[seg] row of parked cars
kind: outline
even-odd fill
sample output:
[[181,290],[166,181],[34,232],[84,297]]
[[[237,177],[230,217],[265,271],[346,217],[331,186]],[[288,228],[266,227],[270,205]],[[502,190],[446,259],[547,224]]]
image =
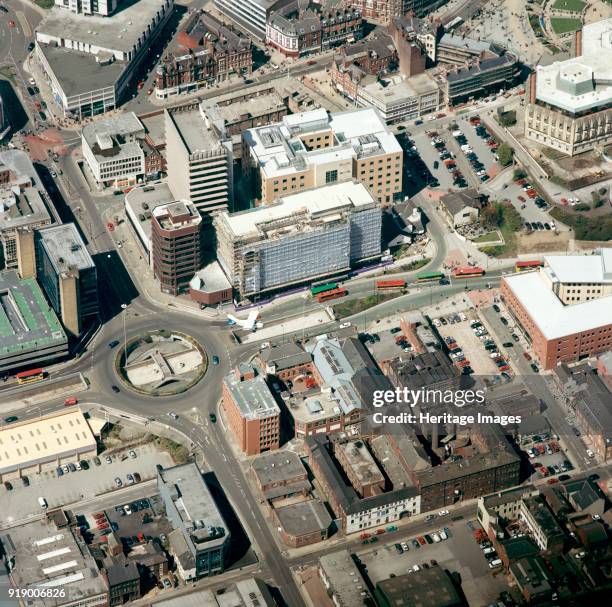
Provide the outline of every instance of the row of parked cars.
[[482,541],[480,545],[483,554],[487,561],[490,569],[495,569],[501,567],[503,564],[497,553],[494,548],[488,540]]
[[554,222],[543,222],[537,221],[539,222],[525,222],[525,229],[529,231],[548,230],[552,230],[556,228]]
[[[401,141],[405,141],[404,148],[407,161],[407,166],[409,165],[412,171],[420,177],[427,185],[427,186],[432,188],[439,187],[439,181],[433,176],[425,163],[422,159],[413,139],[407,135]],[[413,173],[409,171],[405,174],[408,180],[415,181]]]
[[[467,183],[463,175],[456,164],[454,154],[447,149],[444,141],[437,132],[433,131],[428,134],[431,140],[431,145],[435,147],[441,162],[443,162],[445,167],[451,175],[455,186],[461,188],[467,187]],[[434,163],[434,169],[438,168],[440,162],[436,161]]]
[[[508,362],[499,351],[498,347],[484,326],[479,321],[475,320],[470,323],[470,326],[478,339],[483,342],[484,347],[495,364],[501,375],[507,379],[511,379],[508,373],[510,369]],[[507,342],[508,343],[503,346],[512,345],[511,342]]]
[[419,536],[411,540],[399,542],[395,544],[395,548],[398,554],[402,554],[409,551],[411,543],[414,549],[418,549],[422,546],[435,543],[439,543],[442,541],[446,541],[450,536],[450,530],[445,526],[443,529]]
[[459,314],[454,314],[447,317],[448,318],[442,317],[434,319],[433,318],[433,322],[436,327],[443,325],[452,324],[458,323],[467,320],[467,316],[463,313],[457,313]]

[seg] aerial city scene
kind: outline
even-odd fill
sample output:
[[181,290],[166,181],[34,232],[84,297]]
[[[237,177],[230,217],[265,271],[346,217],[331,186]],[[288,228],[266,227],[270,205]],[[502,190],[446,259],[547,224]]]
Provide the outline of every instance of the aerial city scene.
[[612,0],[0,0],[0,607],[490,607],[611,605],[612,590]]

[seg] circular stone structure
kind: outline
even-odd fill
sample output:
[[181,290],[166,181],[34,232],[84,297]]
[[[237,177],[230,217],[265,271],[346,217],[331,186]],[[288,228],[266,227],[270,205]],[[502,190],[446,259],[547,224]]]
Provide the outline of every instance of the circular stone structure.
[[181,332],[158,330],[138,335],[129,339],[127,343],[127,361],[125,355],[124,348],[120,348],[115,359],[115,369],[124,384],[136,392],[153,396],[165,396],[182,393],[194,386],[203,376],[207,367],[207,357],[205,351],[195,339]]

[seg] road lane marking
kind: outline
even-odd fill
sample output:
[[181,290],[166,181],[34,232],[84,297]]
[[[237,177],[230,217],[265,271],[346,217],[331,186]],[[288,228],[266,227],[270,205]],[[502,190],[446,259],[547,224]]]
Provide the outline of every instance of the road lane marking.
[[32,35],[32,31],[30,27],[25,14],[21,11],[16,11],[16,15],[22,27],[24,36],[29,39]]

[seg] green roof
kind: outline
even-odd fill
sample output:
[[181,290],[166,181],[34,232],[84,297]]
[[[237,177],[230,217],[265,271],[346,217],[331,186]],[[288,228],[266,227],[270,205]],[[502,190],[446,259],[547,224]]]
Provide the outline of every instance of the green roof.
[[35,279],[20,279],[15,271],[0,272],[0,357],[8,356],[22,351],[33,350],[49,346],[66,341],[66,335],[54,311],[48,303]]

